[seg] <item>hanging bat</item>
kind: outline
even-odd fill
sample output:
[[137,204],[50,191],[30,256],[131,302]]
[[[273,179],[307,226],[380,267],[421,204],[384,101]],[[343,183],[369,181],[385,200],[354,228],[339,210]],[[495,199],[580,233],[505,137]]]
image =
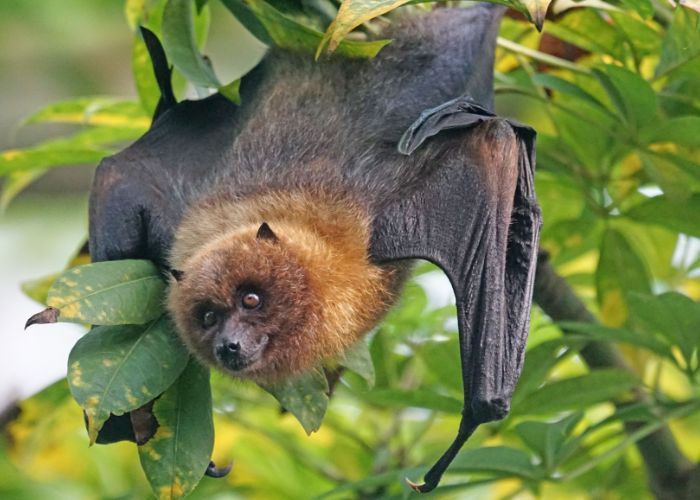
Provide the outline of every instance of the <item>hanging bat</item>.
[[491,112],[494,47],[502,8],[482,5],[467,9],[439,9],[420,15],[405,16],[380,34],[394,41],[371,60],[328,59],[316,64],[310,56],[274,48],[242,82],[240,107],[218,94],[202,100],[176,103],[170,87],[170,72],[162,49],[154,35],[144,32],[162,94],[152,128],[134,144],[98,166],[90,199],[90,248],[94,261],[133,258],[150,258],[172,274],[167,307],[185,344],[201,361],[233,376],[263,382],[291,376],[341,353],[377,324],[395,302],[414,259],[427,259],[445,270],[456,296],[465,402],[457,438],[415,489],[430,492],[478,424],[505,417],[521,367],[528,328],[540,219],[533,188],[534,132],[529,128],[498,117]]

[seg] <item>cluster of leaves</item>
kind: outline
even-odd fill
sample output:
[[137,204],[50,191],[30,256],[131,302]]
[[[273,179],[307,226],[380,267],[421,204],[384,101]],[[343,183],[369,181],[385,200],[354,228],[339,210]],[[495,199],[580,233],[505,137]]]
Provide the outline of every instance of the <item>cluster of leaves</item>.
[[[67,381],[72,396],[84,411],[90,445],[98,441],[98,433],[112,415],[119,416],[142,407],[153,401],[152,412],[159,424],[155,435],[139,446],[139,455],[143,469],[154,491],[162,498],[178,498],[187,494],[198,484],[209,464],[214,442],[211,393],[208,370],[192,359],[177,335],[163,308],[166,283],[158,269],[148,260],[124,260],[80,265],[72,267],[58,276],[41,280],[24,287],[31,294],[49,307],[29,320],[29,324],[61,321],[94,325],[92,329],[75,344],[69,356]],[[319,429],[328,404],[329,385],[322,366],[310,372],[265,388],[283,408],[296,416],[307,434]],[[371,384],[375,378],[366,343],[359,343],[344,354],[338,365],[357,372]]]
[[[505,18],[497,61],[497,105],[539,131],[537,189],[545,217],[542,246],[550,251],[552,260],[603,323],[554,323],[535,310],[530,344],[509,418],[479,431],[451,468],[446,494],[515,477],[517,488],[545,492],[552,488],[590,491],[591,483],[635,498],[645,495],[639,457],[630,452],[634,443],[668,423],[699,419],[700,312],[698,278],[697,239],[700,234],[700,101],[694,90],[700,87],[700,15],[689,9],[668,10],[649,1],[555,3],[555,18],[545,25],[545,40],[526,22]],[[329,490],[332,497],[354,494],[405,496],[399,484],[403,477],[418,477],[425,470],[406,467],[432,461],[452,437],[461,407],[462,391],[453,306],[437,307],[424,287],[413,284],[370,342],[371,364],[365,351],[343,362],[365,378],[346,372],[319,433],[320,444],[300,443],[297,431],[280,424],[275,401],[259,391],[213,378],[213,398],[219,447],[232,428],[242,444],[235,450],[249,483],[268,495],[305,496]],[[138,261],[81,266],[27,288],[55,310],[59,319],[99,325],[76,344],[69,363],[69,389],[88,415],[88,430],[92,442],[106,417],[135,409],[162,393],[153,409],[161,425],[154,439],[140,448],[140,460],[155,490],[167,498],[190,492],[205,470],[214,441],[208,375],[185,355],[160,307],[165,284],[150,263]],[[7,200],[51,166],[95,161],[121,143],[142,134],[159,97],[143,42],[135,37],[133,67],[141,102],[87,99],[53,105],[28,120],[75,123],[85,126],[75,136],[0,155],[0,175],[8,175],[3,200]],[[372,57],[387,41],[340,41],[352,28],[408,2],[345,1],[336,14],[333,2],[221,0],[258,40],[318,54],[326,47],[348,57]],[[199,48],[205,39],[209,15],[207,1],[129,1],[126,14],[133,28],[142,23],[160,35],[176,70],[176,87],[182,91],[185,79],[197,87],[214,88],[237,100],[236,83],[222,84]],[[298,418],[306,431],[317,430],[328,404],[326,379],[319,372],[275,392],[277,400]],[[576,353],[592,341],[622,344],[633,372],[616,369],[586,370]],[[522,2],[530,18],[539,24],[549,2]],[[255,436],[264,436],[264,445],[291,473],[263,456]],[[686,427],[682,445],[691,450],[700,436]],[[568,51],[547,50],[546,40],[567,47]],[[418,284],[436,276],[421,267]],[[634,401],[633,393],[647,392],[648,402]],[[627,421],[638,425],[631,435],[624,430]]]

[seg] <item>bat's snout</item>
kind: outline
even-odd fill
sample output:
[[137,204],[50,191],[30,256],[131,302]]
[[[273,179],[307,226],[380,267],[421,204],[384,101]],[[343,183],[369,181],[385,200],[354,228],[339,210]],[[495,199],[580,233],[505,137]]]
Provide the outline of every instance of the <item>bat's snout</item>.
[[230,371],[236,372],[240,372],[249,367],[262,358],[263,351],[268,342],[268,337],[265,335],[257,339],[252,338],[252,335],[239,331],[235,331],[231,333],[223,335],[216,344],[214,351],[215,356],[222,367]]

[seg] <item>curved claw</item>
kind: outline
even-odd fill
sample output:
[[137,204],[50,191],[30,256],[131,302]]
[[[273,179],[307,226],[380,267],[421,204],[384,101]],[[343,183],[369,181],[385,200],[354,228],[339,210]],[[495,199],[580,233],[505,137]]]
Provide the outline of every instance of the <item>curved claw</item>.
[[210,477],[217,478],[221,478],[226,476],[231,471],[233,463],[230,463],[226,466],[218,468],[214,462],[211,460],[206,470],[205,475]]
[[36,324],[57,323],[59,315],[59,310],[53,307],[49,307],[44,310],[31,316],[25,323],[25,330],[30,326]]
[[404,479],[405,481],[410,488],[414,491],[420,493],[421,491],[421,487],[424,485],[422,484],[415,483],[410,480],[411,479],[405,478]]
[[405,477],[405,481],[412,490],[418,493],[426,493],[432,491],[435,487],[435,485],[428,485],[425,483],[414,483],[409,479]]

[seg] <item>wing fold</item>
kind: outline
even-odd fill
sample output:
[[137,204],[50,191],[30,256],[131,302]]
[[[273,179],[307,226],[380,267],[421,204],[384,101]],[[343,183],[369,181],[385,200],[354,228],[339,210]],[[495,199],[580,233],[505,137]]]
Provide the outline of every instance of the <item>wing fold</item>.
[[432,153],[426,156],[428,177],[411,193],[375,218],[370,248],[373,259],[378,262],[406,259],[426,259],[440,266],[451,281],[456,296],[465,402],[462,422],[456,440],[425,478],[425,484],[417,487],[421,492],[433,489],[460,448],[479,424],[502,418],[508,413],[511,398],[521,370],[528,329],[541,216],[534,194],[534,131],[528,127],[497,117],[469,99],[461,98],[426,112],[406,131],[398,147],[402,154],[420,154],[420,146],[430,139]]

